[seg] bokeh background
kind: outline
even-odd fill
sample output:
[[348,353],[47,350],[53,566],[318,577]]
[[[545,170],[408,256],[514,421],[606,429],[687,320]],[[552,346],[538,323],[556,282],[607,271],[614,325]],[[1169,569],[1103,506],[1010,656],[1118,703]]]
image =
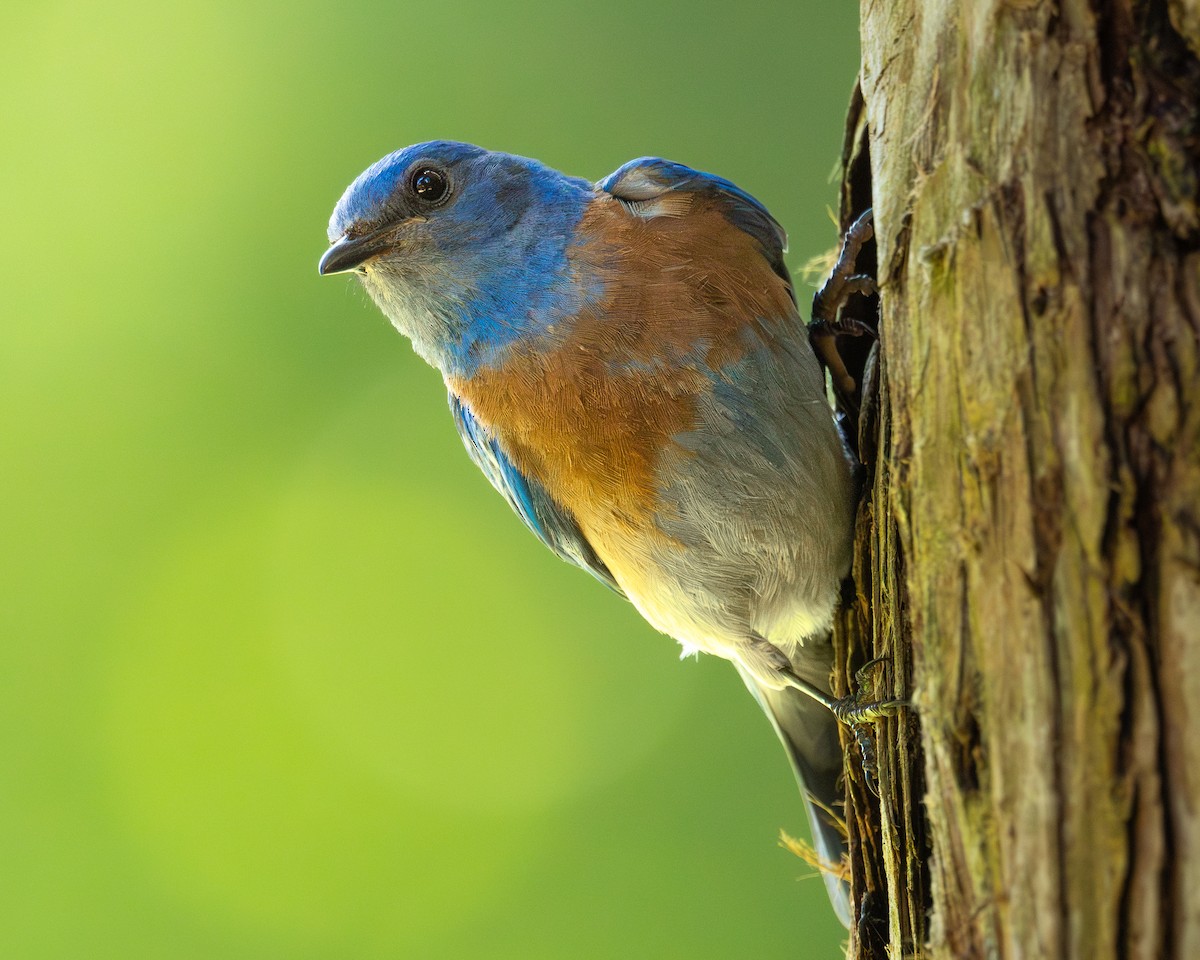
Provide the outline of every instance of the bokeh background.
[[0,950],[2,958],[765,958],[837,956],[841,935],[813,871],[777,845],[778,830],[806,830],[784,754],[730,667],[718,661],[684,661],[622,601],[540,548],[466,459],[448,417],[440,384],[348,277],[318,278],[326,220],[341,191],[366,164],[407,143],[446,136],[532,156],[595,180],[631,157],[654,153],[723,174],[759,196],[790,230],[792,266],[834,245],[832,176],[858,57],[856,5],[800,0],[595,5],[399,2],[46,3],[6,9],[0,48]]

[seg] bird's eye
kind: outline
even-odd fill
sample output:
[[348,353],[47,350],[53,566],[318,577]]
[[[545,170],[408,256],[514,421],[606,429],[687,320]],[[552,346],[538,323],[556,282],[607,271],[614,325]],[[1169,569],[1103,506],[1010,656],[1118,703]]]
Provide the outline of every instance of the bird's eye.
[[445,174],[438,170],[431,168],[420,168],[413,173],[411,180],[411,186],[414,193],[422,200],[428,203],[438,203],[446,197],[449,187]]

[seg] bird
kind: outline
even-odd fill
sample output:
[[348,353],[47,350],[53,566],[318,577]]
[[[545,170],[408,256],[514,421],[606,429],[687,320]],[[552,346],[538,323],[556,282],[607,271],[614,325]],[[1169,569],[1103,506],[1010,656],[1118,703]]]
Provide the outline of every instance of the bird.
[[[372,164],[351,183],[333,209],[319,274],[353,273],[394,326],[443,377],[453,421],[470,457],[525,524],[549,549],[629,600],[653,627],[678,641],[684,654],[702,652],[730,660],[782,740],[801,788],[816,850],[827,864],[840,865],[847,843],[833,814],[841,802],[838,704],[831,694],[831,624],[852,559],[857,465],[837,425],[784,260],[787,234],[762,203],[727,179],[654,156],[632,160],[597,182],[563,174],[536,160],[441,139],[405,147]],[[825,870],[825,883],[838,918],[850,923],[848,890],[835,871]]]

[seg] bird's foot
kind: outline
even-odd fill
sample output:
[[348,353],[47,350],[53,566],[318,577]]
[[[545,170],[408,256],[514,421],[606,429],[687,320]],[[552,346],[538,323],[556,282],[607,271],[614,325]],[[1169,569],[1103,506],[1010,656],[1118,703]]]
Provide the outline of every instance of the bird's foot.
[[878,768],[874,744],[871,738],[870,727],[879,719],[896,715],[911,704],[907,700],[894,698],[888,699],[866,700],[863,693],[869,682],[869,673],[889,659],[884,657],[877,657],[864,664],[855,673],[855,692],[836,701],[832,709],[836,717],[850,728],[860,754],[861,767],[867,787],[875,796],[879,797],[878,778]]
[[874,279],[868,275],[855,272],[855,263],[864,244],[874,237],[872,209],[868,209],[856,219],[846,232],[838,259],[813,298],[811,320],[808,327],[810,342],[817,355],[830,371],[835,387],[846,396],[853,396],[857,390],[857,385],[846,369],[836,345],[836,336],[841,335],[859,336],[864,335],[876,336],[869,326],[855,319],[840,317],[840,310],[854,294],[869,296],[878,292],[878,287]]
[[891,659],[886,657],[876,657],[863,664],[855,673],[855,689],[850,695],[834,700],[831,710],[840,721],[851,726],[872,723],[884,717],[897,715],[901,709],[910,706],[909,701],[902,699],[884,699],[870,700],[866,698],[864,692],[870,681],[870,674]]
[[857,692],[841,698],[834,697],[795,672],[790,661],[784,653],[764,638],[754,635],[746,647],[790,687],[803,693],[826,706],[840,722],[852,727],[870,723],[887,716],[895,716],[901,709],[911,705],[904,699],[863,700],[862,688],[866,686],[867,671],[885,662],[886,658],[876,658],[863,665],[855,674]]
[[831,709],[835,716],[843,723],[854,726],[871,723],[883,718],[898,715],[901,709],[910,706],[908,700],[898,699],[888,699],[862,703],[857,696],[852,694],[846,697],[834,700]]

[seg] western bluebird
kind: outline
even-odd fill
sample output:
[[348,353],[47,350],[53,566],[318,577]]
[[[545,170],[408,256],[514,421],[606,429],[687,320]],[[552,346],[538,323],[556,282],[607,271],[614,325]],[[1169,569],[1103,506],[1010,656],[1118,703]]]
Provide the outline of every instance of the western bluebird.
[[[470,456],[525,523],[549,548],[628,598],[654,627],[678,639],[686,652],[701,651],[731,660],[777,730],[800,779],[817,850],[831,864],[840,862],[846,839],[825,813],[840,801],[841,751],[829,684],[832,658],[828,629],[851,558],[855,487],[850,456],[837,429],[783,259],[785,233],[760,202],[727,180],[661,159],[635,159],[594,185],[529,159],[439,140],[411,146],[383,158],[360,175],[335,205],[320,273],[354,272],[389,319],[445,378],[452,416]],[[842,922],[848,922],[846,891],[839,879],[825,877]]]

